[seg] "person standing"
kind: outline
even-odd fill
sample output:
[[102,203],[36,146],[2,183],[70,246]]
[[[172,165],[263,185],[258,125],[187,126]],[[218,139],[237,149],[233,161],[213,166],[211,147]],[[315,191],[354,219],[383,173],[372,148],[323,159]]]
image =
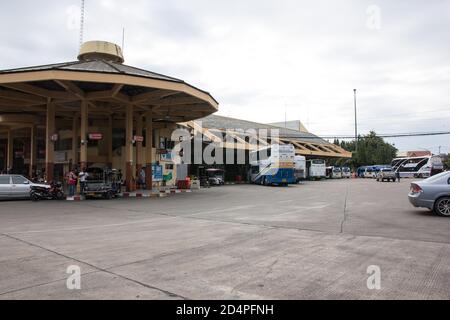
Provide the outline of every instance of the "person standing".
[[77,177],[72,169],[68,174],[67,178],[68,182],[68,193],[69,197],[73,197],[75,194],[75,187],[77,183]]
[[80,187],[80,191],[81,195],[83,195],[85,194],[87,179],[89,176],[89,174],[87,173],[85,168],[82,168],[79,174]]
[[142,189],[146,189],[146,173],[144,168],[141,168],[140,172],[139,173],[139,180],[140,186]]
[[399,183],[401,182],[401,178],[400,173],[399,171],[396,171],[396,177]]

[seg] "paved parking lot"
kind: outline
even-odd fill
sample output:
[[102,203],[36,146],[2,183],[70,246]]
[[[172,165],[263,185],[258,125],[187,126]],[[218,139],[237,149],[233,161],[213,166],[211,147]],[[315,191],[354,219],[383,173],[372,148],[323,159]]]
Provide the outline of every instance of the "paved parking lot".
[[[243,185],[208,189],[161,199],[122,199],[110,201],[62,202],[0,202],[0,299],[278,299],[446,299],[450,298],[450,219],[436,217],[426,210],[412,208],[407,201],[410,180],[399,183],[380,183],[370,180],[340,180],[308,183],[287,188],[277,188]],[[66,286],[67,268],[72,264],[82,268],[82,290],[68,290]],[[369,290],[367,286],[367,268],[373,265],[381,269],[381,290]]]

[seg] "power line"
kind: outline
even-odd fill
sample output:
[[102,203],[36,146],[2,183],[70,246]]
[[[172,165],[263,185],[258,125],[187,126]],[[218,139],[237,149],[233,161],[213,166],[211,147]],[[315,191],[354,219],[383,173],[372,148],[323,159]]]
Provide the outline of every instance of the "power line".
[[[406,133],[384,134],[377,134],[377,137],[386,138],[393,138],[410,137],[429,136],[450,135],[450,132],[418,132],[416,133]],[[319,138],[326,139],[354,139],[354,136],[350,135],[332,136],[334,135],[323,135]]]

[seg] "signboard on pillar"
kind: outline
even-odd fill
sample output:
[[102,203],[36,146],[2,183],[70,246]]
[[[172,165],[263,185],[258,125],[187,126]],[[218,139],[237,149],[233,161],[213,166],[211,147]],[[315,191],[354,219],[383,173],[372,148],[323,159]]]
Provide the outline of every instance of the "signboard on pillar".
[[138,143],[140,143],[144,142],[144,137],[142,136],[134,136],[133,140]]
[[164,177],[163,174],[163,167],[159,165],[153,164],[152,167],[152,171],[153,181],[156,182],[162,182]]
[[101,133],[91,133],[88,135],[89,139],[89,140],[94,141],[98,141],[103,140],[103,134]]
[[51,134],[50,140],[53,142],[55,142],[59,140],[59,135],[57,134],[53,134],[52,136]]

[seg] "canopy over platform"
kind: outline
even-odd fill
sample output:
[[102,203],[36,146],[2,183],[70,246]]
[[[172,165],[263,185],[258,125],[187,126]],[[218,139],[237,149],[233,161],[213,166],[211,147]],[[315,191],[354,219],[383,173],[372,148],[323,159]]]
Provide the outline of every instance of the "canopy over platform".
[[[152,171],[154,142],[153,131],[158,127],[169,128],[179,122],[190,121],[210,115],[218,110],[218,103],[210,94],[187,83],[182,80],[123,64],[124,58],[120,47],[111,43],[99,41],[92,41],[84,44],[81,49],[77,61],[0,71],[0,137],[7,141],[6,162],[8,170],[14,169],[14,135],[25,129],[29,134],[27,150],[31,155],[29,161],[29,175],[32,176],[36,165],[36,137],[40,130],[45,129],[45,169],[47,180],[52,181],[54,174],[56,144],[60,139],[58,131],[71,131],[71,155],[70,164],[86,168],[93,160],[88,157],[88,146],[92,136],[89,131],[93,126],[95,131],[103,127],[105,142],[101,151],[105,158],[105,164],[112,165],[113,159],[113,134],[114,124],[119,122],[123,132],[124,161],[126,165],[126,180],[129,191],[133,188],[133,172],[145,165],[147,186],[152,188]],[[143,142],[147,145],[144,155]]]
[[[135,111],[153,111],[154,121],[177,122],[187,121],[203,117],[218,111],[218,103],[210,94],[178,79],[122,64],[124,60],[119,46],[105,42],[94,41],[85,43],[80,52],[78,61],[0,71],[0,113],[26,113],[30,115],[45,116],[47,103],[51,100],[57,108],[56,116],[66,116],[71,117],[80,110],[80,101],[87,101],[90,117],[109,116],[113,114],[125,114],[125,106],[133,106]],[[9,125],[2,121],[0,125]]]

